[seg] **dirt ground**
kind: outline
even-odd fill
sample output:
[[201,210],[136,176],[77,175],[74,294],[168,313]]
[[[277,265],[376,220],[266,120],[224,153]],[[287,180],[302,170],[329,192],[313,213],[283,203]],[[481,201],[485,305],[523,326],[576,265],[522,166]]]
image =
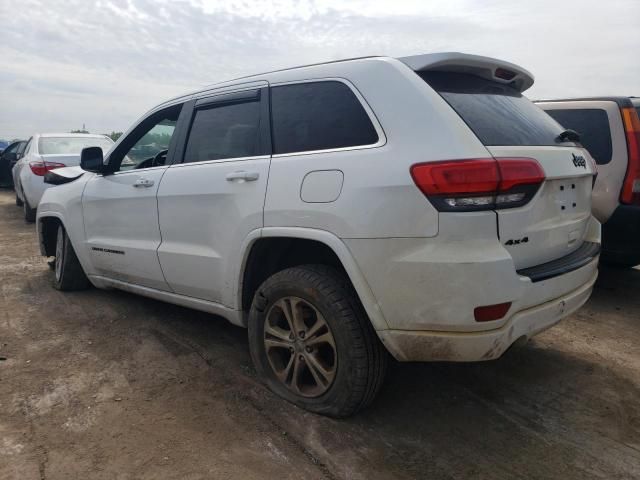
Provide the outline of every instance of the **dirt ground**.
[[640,270],[603,270],[591,301],[576,314],[523,347],[495,361],[479,364],[393,364],[382,392],[373,407],[351,419],[338,421],[306,413],[273,396],[255,377],[249,359],[245,331],[209,315],[116,291],[58,292],[51,287],[51,272],[39,254],[34,226],[25,224],[11,192],[2,190],[0,197],[0,479],[310,479],[485,479],[546,478],[607,479],[640,478]]

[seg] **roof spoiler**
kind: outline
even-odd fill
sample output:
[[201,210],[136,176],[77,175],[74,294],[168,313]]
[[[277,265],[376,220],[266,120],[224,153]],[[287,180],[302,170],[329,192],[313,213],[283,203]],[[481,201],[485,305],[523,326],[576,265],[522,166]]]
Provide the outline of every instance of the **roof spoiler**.
[[492,58],[455,52],[445,52],[430,54],[419,55],[397,58],[414,71],[442,71],[468,73],[490,80],[511,85],[522,93],[534,84],[534,77],[530,72],[512,63]]

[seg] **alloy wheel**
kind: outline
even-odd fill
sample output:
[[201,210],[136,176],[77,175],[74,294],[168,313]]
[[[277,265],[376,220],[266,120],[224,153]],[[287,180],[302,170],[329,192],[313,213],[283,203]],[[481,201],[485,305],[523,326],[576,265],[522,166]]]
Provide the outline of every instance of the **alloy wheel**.
[[336,375],[338,359],[335,341],[329,325],[316,307],[306,300],[291,295],[280,299],[273,304],[265,317],[263,341],[267,358],[275,376],[280,382],[295,394],[311,398],[321,396],[331,387]]

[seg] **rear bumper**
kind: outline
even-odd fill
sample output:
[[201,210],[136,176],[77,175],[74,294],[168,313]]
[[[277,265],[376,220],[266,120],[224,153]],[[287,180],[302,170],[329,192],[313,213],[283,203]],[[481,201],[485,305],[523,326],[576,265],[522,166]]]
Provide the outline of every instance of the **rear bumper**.
[[[343,239],[364,275],[377,302],[367,308],[381,311],[388,328],[378,328],[378,334],[392,355],[404,361],[431,360],[468,361],[496,358],[514,341],[521,337],[527,338],[549,327],[584,303],[588,297],[597,276],[600,224],[592,217],[587,228],[584,245],[560,259],[533,268],[516,271],[513,258],[496,237],[494,226],[478,215],[465,217],[466,223],[478,222],[459,236],[448,235],[431,238],[363,239]],[[502,319],[480,322],[475,319],[474,308],[510,302],[510,308]]]
[[606,223],[602,226],[602,232],[603,260],[619,263],[630,264],[640,264],[640,206],[619,205]]
[[591,264],[582,268],[593,271],[589,281],[569,293],[544,303],[518,312],[511,316],[507,323],[498,329],[481,332],[449,332],[386,330],[378,332],[380,338],[389,351],[400,361],[449,361],[462,362],[491,360],[499,357],[517,340],[528,339],[552,326],[581,307],[589,298],[597,277],[597,258]]

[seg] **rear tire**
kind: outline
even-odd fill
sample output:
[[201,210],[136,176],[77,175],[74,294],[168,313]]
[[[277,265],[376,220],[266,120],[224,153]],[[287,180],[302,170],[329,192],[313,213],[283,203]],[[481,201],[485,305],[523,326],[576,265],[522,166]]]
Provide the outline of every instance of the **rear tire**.
[[35,222],[37,210],[36,209],[32,209],[29,204],[27,199],[23,200],[23,204],[24,218],[27,223],[31,223]]
[[16,206],[21,207],[23,206],[23,202],[19,197],[16,191],[15,196],[15,202]]
[[56,246],[54,268],[54,287],[59,290],[66,291],[82,290],[89,287],[90,283],[85,274],[72,246],[69,238],[63,226],[59,224],[56,237]]
[[257,372],[271,390],[283,398],[309,411],[334,417],[346,417],[368,406],[375,398],[384,380],[388,357],[351,285],[345,277],[334,269],[323,265],[303,265],[278,272],[266,280],[255,294],[249,317],[248,332],[250,353]]

